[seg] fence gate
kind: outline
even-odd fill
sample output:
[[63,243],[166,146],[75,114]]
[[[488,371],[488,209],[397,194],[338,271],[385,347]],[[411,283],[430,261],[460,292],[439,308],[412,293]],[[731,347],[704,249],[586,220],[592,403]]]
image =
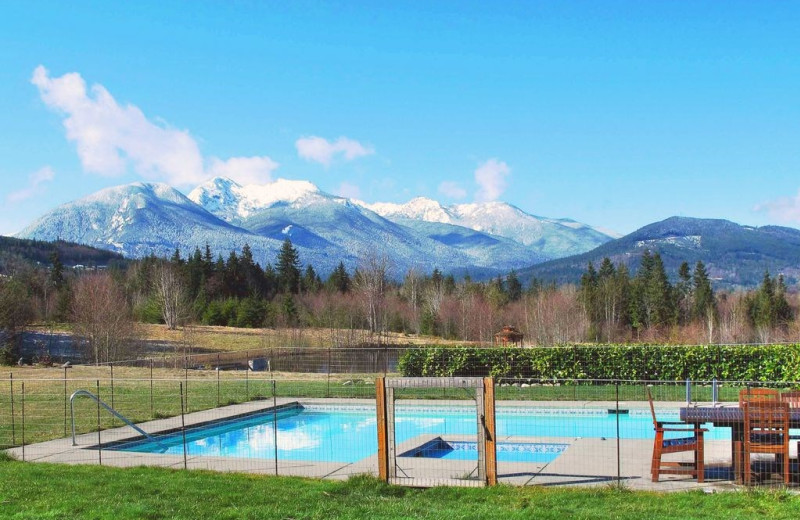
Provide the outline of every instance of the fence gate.
[[[494,381],[491,377],[433,378],[382,378],[375,379],[378,443],[378,468],[380,478],[389,483],[416,487],[447,486],[480,487],[497,484]],[[407,406],[409,400],[429,399],[437,396],[437,401],[426,400],[423,405]],[[404,408],[399,413],[395,405],[396,400],[402,400]],[[458,398],[441,402],[442,396]]]

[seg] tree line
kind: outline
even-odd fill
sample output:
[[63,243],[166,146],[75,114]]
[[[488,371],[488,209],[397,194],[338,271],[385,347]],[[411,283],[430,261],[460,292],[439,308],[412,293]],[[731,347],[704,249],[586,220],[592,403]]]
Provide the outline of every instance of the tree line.
[[[731,294],[715,295],[705,264],[699,260],[692,270],[686,261],[681,264],[674,284],[670,282],[659,253],[643,252],[637,274],[631,274],[625,264],[614,265],[606,256],[598,269],[590,262],[581,278],[579,297],[589,323],[588,337],[596,341],[606,340],[625,332],[639,339],[643,330],[654,331],[699,325],[705,329],[708,343],[714,341],[716,329],[720,321],[719,300],[727,301]],[[761,285],[755,290],[739,296],[748,324],[761,340],[768,341],[771,333],[777,329],[787,330],[794,317],[794,312],[787,299],[787,290],[782,274],[773,279],[766,270]]]
[[645,252],[635,273],[605,258],[599,266],[588,265],[579,285],[557,286],[536,280],[524,285],[515,271],[483,281],[413,267],[400,274],[385,255],[366,255],[352,271],[341,263],[323,278],[311,264],[304,265],[291,241],[285,240],[274,262],[263,266],[256,262],[248,245],[223,257],[206,246],[186,255],[177,250],[170,258],[147,257],[101,271],[85,272],[65,268],[54,252],[49,268],[21,267],[0,278],[0,327],[6,362],[19,356],[14,350],[17,334],[33,322],[66,322],[83,341],[86,358],[99,363],[130,356],[137,323],[163,323],[174,329],[190,324],[244,327],[310,327],[337,330],[364,330],[380,343],[382,334],[392,332],[488,343],[504,325],[517,326],[525,335],[525,344],[550,345],[577,342],[606,342],[735,343],[797,339],[800,329],[796,316],[796,295],[788,291],[782,277],[766,273],[759,288],[749,291],[714,292],[706,267],[700,262],[691,267],[684,262],[671,282],[658,253]]

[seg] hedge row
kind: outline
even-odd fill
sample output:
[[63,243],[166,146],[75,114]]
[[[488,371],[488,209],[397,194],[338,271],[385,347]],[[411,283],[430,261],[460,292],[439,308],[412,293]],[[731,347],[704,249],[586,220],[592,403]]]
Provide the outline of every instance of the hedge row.
[[407,350],[398,361],[398,370],[405,376],[484,376],[539,379],[610,379],[680,381],[688,378],[697,381],[709,381],[713,379],[732,381],[762,381],[791,382],[800,381],[800,344],[787,345],[745,346],[650,346],[610,345],[521,348],[430,347]]

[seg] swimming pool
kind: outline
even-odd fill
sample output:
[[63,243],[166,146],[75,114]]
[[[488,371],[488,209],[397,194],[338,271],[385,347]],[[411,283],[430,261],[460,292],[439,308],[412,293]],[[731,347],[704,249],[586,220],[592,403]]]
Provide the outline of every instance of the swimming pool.
[[[186,449],[189,456],[217,456],[274,459],[276,455],[281,460],[352,463],[377,453],[377,426],[374,406],[322,405],[298,405],[280,410],[277,415],[277,432],[273,428],[273,411],[194,427],[186,430]],[[500,439],[509,436],[559,438],[616,438],[618,415],[602,409],[505,407],[499,406],[496,413],[497,435]],[[476,435],[477,422],[474,408],[454,406],[398,406],[396,410],[395,433],[397,445],[419,436]],[[157,441],[141,440],[118,444],[107,449],[150,453],[183,454],[183,436],[180,431],[158,437]],[[651,439],[654,433],[649,410],[632,410],[619,416],[620,437],[628,439]],[[711,428],[706,439],[724,438],[730,431]],[[658,412],[660,420],[677,420],[679,413],[675,411]]]

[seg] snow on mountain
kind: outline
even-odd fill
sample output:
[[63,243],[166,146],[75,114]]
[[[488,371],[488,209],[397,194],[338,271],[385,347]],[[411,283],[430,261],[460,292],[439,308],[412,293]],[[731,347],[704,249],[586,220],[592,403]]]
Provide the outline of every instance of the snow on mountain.
[[240,249],[246,243],[262,251],[278,251],[281,242],[253,235],[221,220],[194,203],[177,190],[163,184],[136,183],[106,189],[73,202],[62,205],[43,216],[19,233],[19,237],[46,240],[63,239],[119,252],[128,256],[139,257],[153,253],[160,256],[169,255],[178,247],[186,254],[207,243],[220,252]]
[[[193,190],[189,197],[208,211],[257,235],[278,239],[289,237],[295,245],[303,246],[336,259],[343,256],[351,259],[352,263],[372,252],[389,254],[398,268],[405,269],[413,265],[420,265],[430,269],[436,267],[443,269],[454,266],[460,269],[473,265],[471,258],[458,248],[451,247],[384,218],[374,212],[347,199],[323,192],[309,182],[280,179],[270,184],[241,186],[227,179],[217,178]],[[491,263],[484,262],[480,267],[491,267]]]
[[241,185],[227,178],[215,178],[192,190],[187,197],[167,185],[138,183],[107,189],[57,208],[42,217],[20,233],[21,237],[48,240],[63,239],[116,251],[134,257],[149,255],[169,256],[177,248],[187,254],[208,244],[216,252],[224,255],[249,243],[258,262],[274,262],[282,241],[290,238],[304,261],[322,272],[331,271],[341,260],[351,269],[369,254],[388,254],[398,274],[413,266],[425,269],[491,275],[590,249],[611,238],[588,226],[568,219],[558,220],[532,216],[511,205],[499,202],[445,206],[431,199],[417,198],[405,204],[368,204],[325,193],[310,182],[280,179],[264,185]]
[[415,220],[456,225],[497,236],[507,238],[530,248],[541,257],[556,258],[584,252],[610,240],[611,236],[587,225],[570,219],[551,219],[531,215],[510,204],[499,202],[476,203],[445,206],[431,199],[415,198],[405,204],[381,203],[363,205],[388,219],[398,221]]
[[309,182],[280,179],[266,185],[250,185],[242,186],[230,179],[217,177],[197,187],[189,193],[188,198],[208,211],[228,222],[237,224],[259,211],[281,203],[299,206],[312,200],[320,198],[328,198],[316,186]]
[[451,224],[457,217],[451,213],[437,201],[422,197],[417,197],[405,204],[387,203],[376,203],[371,205],[358,201],[362,205],[384,217],[392,219],[401,218],[412,220],[419,220],[427,222],[433,222]]

